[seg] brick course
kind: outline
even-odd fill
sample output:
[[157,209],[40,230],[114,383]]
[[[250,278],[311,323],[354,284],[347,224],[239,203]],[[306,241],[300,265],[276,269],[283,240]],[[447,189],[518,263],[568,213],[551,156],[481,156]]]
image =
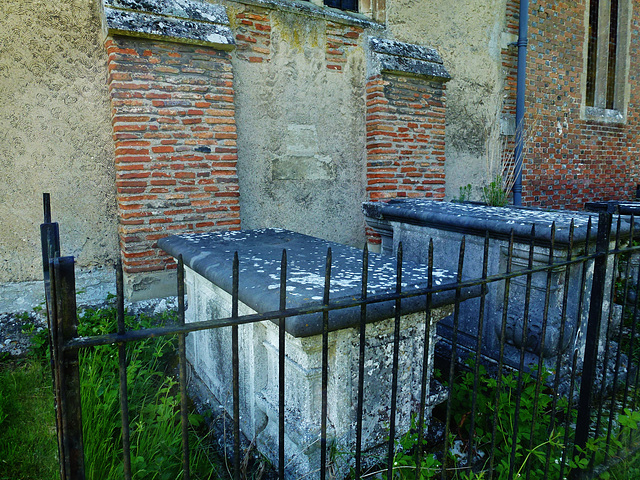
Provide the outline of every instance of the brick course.
[[187,232],[236,229],[240,227],[238,182],[236,169],[237,155],[233,76],[229,53],[205,47],[122,37],[107,38],[106,45],[108,57],[108,85],[111,99],[113,135],[116,146],[115,162],[120,242],[125,273],[156,271],[174,267],[173,259],[157,248],[156,241],[166,235]]
[[271,49],[271,25],[270,14],[268,10],[254,7],[236,14],[234,23],[235,27],[236,55],[238,59],[254,63],[266,63],[270,61]]

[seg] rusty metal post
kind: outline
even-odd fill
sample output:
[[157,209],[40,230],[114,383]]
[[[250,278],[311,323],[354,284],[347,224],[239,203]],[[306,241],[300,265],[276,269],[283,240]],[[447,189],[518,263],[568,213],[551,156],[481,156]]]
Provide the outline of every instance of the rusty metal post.
[[[597,256],[594,261],[594,268],[588,322],[585,343],[585,349],[578,407],[578,415],[576,421],[575,442],[576,450],[573,455],[580,455],[577,447],[584,448],[588,439],[591,414],[592,391],[596,373],[597,353],[599,336],[606,279],[607,257],[611,225],[611,214],[602,212],[599,216],[596,245],[596,252]],[[581,472],[574,470],[571,474],[571,479],[579,478]]]
[[[52,310],[52,295],[55,295],[51,288],[51,284],[50,263],[52,259],[60,256],[60,247],[59,228],[58,224],[51,221],[50,195],[44,192],[43,197],[44,223],[40,225],[41,239],[41,246],[46,309],[47,316],[48,336],[50,351],[50,365],[52,376],[52,383],[54,395],[54,404],[59,458],[64,458],[64,450],[62,438],[61,421],[61,414],[59,406],[60,390],[60,384],[55,363],[57,356],[53,346],[56,340],[53,336],[52,320],[55,314]],[[60,474],[61,478],[66,478],[66,471],[64,466],[64,462],[60,462]]]
[[[190,460],[189,437],[189,417],[188,413],[187,380],[186,338],[186,334],[178,334],[179,363],[179,380],[181,405],[180,409],[182,444],[182,448],[183,480],[190,480]],[[184,264],[182,254],[178,258],[177,274],[178,312],[178,321],[179,325],[185,325],[185,309]]]
[[62,433],[62,445],[64,457],[60,459],[64,466],[62,480],[85,480],[80,387],[79,358],[77,349],[65,348],[65,342],[77,337],[77,317],[75,291],[74,257],[61,257],[50,260],[50,269],[52,284],[52,289],[55,293],[52,303],[52,337],[54,341],[52,348],[52,356],[55,349],[55,360],[56,377],[59,381],[59,396],[57,406],[60,412],[61,422],[59,426]]

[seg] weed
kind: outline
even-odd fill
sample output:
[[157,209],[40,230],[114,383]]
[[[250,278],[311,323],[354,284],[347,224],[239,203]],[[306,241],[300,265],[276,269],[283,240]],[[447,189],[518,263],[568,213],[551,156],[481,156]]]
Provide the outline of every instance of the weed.
[[482,197],[484,202],[491,206],[504,206],[508,204],[509,190],[506,190],[503,179],[499,174],[497,177],[486,186],[482,187]]
[[[440,475],[441,465],[434,454],[430,452],[428,442],[423,437],[421,446],[418,443],[418,433],[417,420],[416,416],[412,416],[410,430],[395,440],[394,453],[391,478],[395,480],[425,480],[433,478]],[[373,478],[387,478],[388,467],[385,458],[375,458],[374,465],[365,472],[361,474],[360,478],[366,479]],[[349,478],[356,478],[355,472],[352,471]],[[420,454],[420,466],[418,466],[418,454]],[[351,452],[342,452],[349,456]]]
[[[544,386],[548,381],[549,373],[542,371],[539,379],[535,368],[529,373],[511,372],[502,376],[500,382],[488,375],[484,367],[480,366],[476,393],[477,397],[475,413],[469,410],[469,400],[474,394],[474,363],[469,361],[470,371],[462,373],[453,387],[451,399],[453,416],[452,423],[456,425],[452,440],[458,439],[469,446],[473,438],[474,454],[495,447],[493,454],[494,479],[506,480],[513,471],[513,478],[519,478],[526,473],[532,478],[544,478],[555,479],[568,474],[570,469],[585,470],[610,461],[613,455],[626,452],[625,446],[632,444],[632,437],[640,422],[640,413],[627,408],[617,416],[617,427],[610,438],[604,431],[590,438],[584,449],[578,449],[579,455],[573,456],[574,445],[564,443],[567,436],[565,430],[566,425],[575,425],[576,412],[564,397],[554,397],[554,393]],[[489,460],[488,455],[483,465],[475,466],[479,473],[458,469],[455,479],[479,479],[488,466]],[[475,422],[474,430],[469,429],[472,415]]]
[[472,186],[470,183],[465,186],[460,186],[459,189],[459,197],[453,199],[456,201],[462,202],[469,201],[471,200],[472,192]]
[[[415,422],[412,421],[412,429],[399,439],[393,464],[394,470],[393,478],[401,480],[423,480],[433,478],[439,474],[441,465],[433,454],[429,453],[425,454],[427,443],[424,439],[422,446],[418,446],[418,433],[415,428]],[[420,468],[418,471],[417,458],[418,448],[420,448],[422,455],[420,464]]]
[[[172,337],[161,337],[127,345],[127,370],[132,474],[135,479],[151,478],[160,480],[180,478],[182,469],[182,444],[179,413],[180,401],[176,383],[171,374],[175,361],[176,339]],[[114,479],[123,477],[121,435],[121,426],[118,383],[118,352],[111,345],[81,352],[81,393],[82,399],[85,454],[85,466],[88,479]],[[78,331],[79,335],[96,335],[114,332],[116,324],[114,309],[88,310],[81,316]],[[212,469],[205,455],[194,453],[192,460],[192,468],[195,478],[208,478]],[[128,316],[126,320],[129,328],[149,327],[157,323],[157,318],[144,317],[137,319]],[[201,417],[190,414],[189,419],[193,428],[201,424]],[[197,445],[201,442],[192,431],[191,445]],[[161,321],[169,320],[171,315],[164,315]]]

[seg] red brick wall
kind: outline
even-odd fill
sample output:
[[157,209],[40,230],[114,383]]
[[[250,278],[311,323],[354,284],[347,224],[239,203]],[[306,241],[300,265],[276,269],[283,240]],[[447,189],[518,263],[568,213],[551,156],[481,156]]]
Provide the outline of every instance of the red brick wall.
[[238,59],[244,60],[253,63],[261,63],[270,61],[271,47],[271,23],[269,10],[254,7],[238,13],[235,15],[235,29],[236,53]]
[[[444,84],[417,77],[403,76],[384,73],[369,79],[366,88],[366,97],[367,201],[383,200],[399,197],[415,197],[443,199],[445,194],[445,99]],[[371,231],[367,230],[370,243],[379,243]]]
[[326,68],[338,72],[342,72],[344,63],[346,63],[346,52],[347,50],[358,46],[360,37],[364,30],[361,27],[340,25],[333,22],[327,22],[326,37],[326,47],[325,52]]
[[187,232],[236,229],[240,227],[238,182],[236,170],[237,154],[233,78],[229,53],[204,47],[115,36],[105,41],[108,57],[108,83],[111,100],[113,132],[116,149],[115,163],[120,241],[124,268],[127,273],[145,272],[173,268],[173,260],[156,247],[157,240],[166,235]]
[[[527,62],[526,126],[534,126],[526,146],[523,170],[523,205],[582,209],[585,202],[600,200],[628,200],[633,198],[638,177],[636,158],[638,140],[638,117],[636,109],[638,102],[638,40],[639,28],[636,21],[631,23],[631,62],[629,79],[631,90],[627,122],[623,126],[581,119],[581,107],[583,103],[583,56],[586,31],[584,10],[588,2],[572,2],[550,1],[543,5],[531,2],[529,16],[529,46]],[[504,111],[514,113],[515,80],[517,49],[512,47],[503,51],[506,97]],[[519,1],[509,0],[507,11],[507,25],[512,33],[517,34]],[[637,14],[640,2],[634,1],[633,11]]]

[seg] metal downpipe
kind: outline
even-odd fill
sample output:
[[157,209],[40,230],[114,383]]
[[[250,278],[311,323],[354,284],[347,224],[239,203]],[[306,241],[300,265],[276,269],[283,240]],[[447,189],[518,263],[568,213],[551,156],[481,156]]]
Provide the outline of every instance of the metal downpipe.
[[524,118],[525,102],[526,80],[526,62],[528,39],[528,18],[529,0],[521,0],[519,12],[519,32],[517,44],[518,48],[517,79],[516,104],[516,115],[515,119],[516,133],[516,139],[514,155],[516,178],[513,188],[513,204],[517,206],[522,206],[522,169],[524,138]]

